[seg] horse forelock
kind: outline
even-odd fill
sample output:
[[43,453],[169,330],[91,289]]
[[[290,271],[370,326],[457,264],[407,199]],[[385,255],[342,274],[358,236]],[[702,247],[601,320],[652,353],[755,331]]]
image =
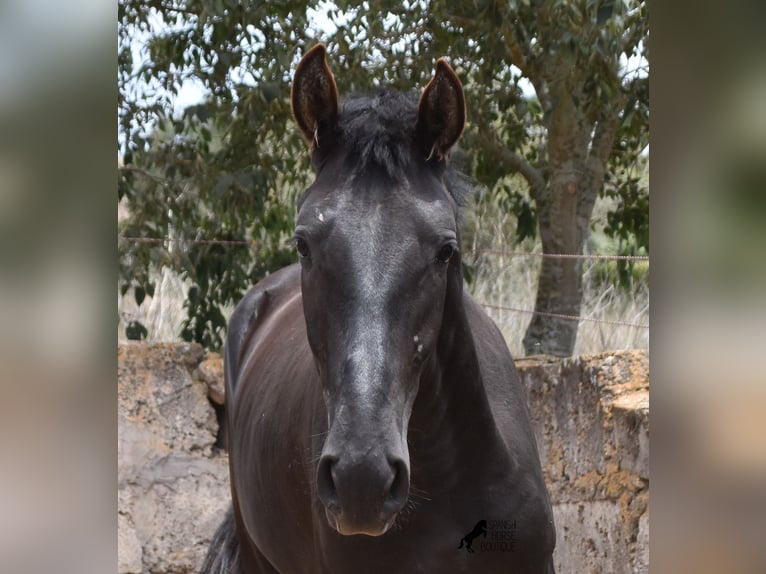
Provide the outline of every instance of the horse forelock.
[[386,89],[371,94],[353,95],[341,102],[337,130],[343,144],[343,153],[347,154],[347,169],[352,170],[351,177],[361,177],[371,172],[382,172],[393,182],[402,181],[413,166],[421,164],[423,169],[438,169],[443,172],[442,178],[448,191],[459,206],[464,206],[473,189],[469,179],[461,173],[448,161],[446,166],[426,165],[425,158],[415,156],[418,152],[414,143],[418,103],[418,95],[413,93],[408,94]]
[[417,114],[417,100],[411,95],[382,89],[378,94],[352,96],[343,102],[339,116],[339,129],[350,158],[355,162],[357,169],[363,172],[372,167],[381,168],[392,180],[399,180],[413,162],[413,146],[414,130]]

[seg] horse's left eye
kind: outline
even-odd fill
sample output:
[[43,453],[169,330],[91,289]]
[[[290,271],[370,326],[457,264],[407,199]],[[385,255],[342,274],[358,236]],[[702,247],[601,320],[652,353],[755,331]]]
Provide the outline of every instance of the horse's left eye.
[[310,251],[307,242],[302,238],[295,238],[295,244],[296,250],[301,258],[306,258],[310,257]]
[[455,247],[450,243],[446,243],[448,244],[443,245],[437,255],[437,260],[442,263],[446,263],[450,260],[453,255],[455,251]]

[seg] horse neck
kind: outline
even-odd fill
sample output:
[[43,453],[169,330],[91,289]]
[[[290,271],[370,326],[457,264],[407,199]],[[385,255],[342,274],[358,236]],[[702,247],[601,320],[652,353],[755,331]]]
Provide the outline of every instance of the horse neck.
[[450,487],[449,475],[454,475],[456,460],[464,467],[485,468],[504,460],[504,445],[491,410],[480,368],[474,339],[463,304],[462,281],[460,276],[460,283],[448,291],[443,324],[436,352],[422,373],[418,394],[410,420],[409,433],[410,455],[413,467],[413,480],[416,486],[432,478],[432,489],[436,485]]

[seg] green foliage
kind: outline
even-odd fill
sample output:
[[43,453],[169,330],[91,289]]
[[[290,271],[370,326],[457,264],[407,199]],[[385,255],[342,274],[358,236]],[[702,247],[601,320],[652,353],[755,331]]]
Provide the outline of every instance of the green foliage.
[[593,265],[593,277],[596,288],[602,288],[612,285],[617,285],[622,290],[627,293],[632,292],[635,288],[636,284],[646,284],[648,281],[649,267],[648,263],[644,261],[632,262],[621,260],[616,261],[599,261]]
[[[170,238],[160,243],[120,241],[120,276],[123,293],[133,287],[139,306],[145,293],[151,295],[150,270],[168,265],[191,280],[193,286],[185,305],[187,316],[181,336],[214,349],[220,348],[225,325],[222,307],[238,301],[248,286],[293,258],[285,242],[292,232],[295,198],[307,185],[309,173],[305,147],[292,126],[287,91],[300,37],[295,31],[306,29],[305,7],[297,12],[290,3],[244,3],[220,1],[154,2],[122,1],[119,5],[119,117],[123,162],[118,181],[118,197],[130,214],[120,231],[122,236]],[[206,101],[174,115],[169,100],[187,78],[195,78],[210,94]],[[197,239],[220,239],[251,244],[211,244],[186,242]],[[143,62],[134,61],[133,51],[144,45]],[[157,20],[166,24],[158,29]]]
[[126,336],[128,340],[141,340],[145,339],[148,334],[146,327],[141,323],[137,321],[131,321],[126,328]]
[[[609,182],[597,182],[597,191],[619,199],[607,231],[638,248],[648,247],[648,190],[634,172],[639,152],[646,146],[648,127],[648,95],[645,79],[623,79],[618,57],[643,52],[648,34],[644,1],[552,0],[497,2],[453,0],[410,1],[368,0],[360,5],[345,0],[317,7],[295,0],[264,2],[224,0],[118,0],[118,120],[123,163],[118,176],[118,199],[130,214],[119,230],[122,236],[170,238],[166,243],[120,241],[120,290],[125,293],[132,289],[138,304],[153,293],[150,270],[168,265],[192,281],[182,336],[214,349],[221,347],[224,324],[222,308],[237,301],[252,283],[295,258],[285,243],[291,234],[296,200],[310,182],[308,155],[290,116],[289,95],[291,75],[301,55],[316,42],[326,42],[341,95],[385,84],[401,90],[420,90],[431,77],[437,57],[446,56],[464,82],[469,120],[462,144],[468,155],[466,170],[493,198],[518,217],[517,240],[536,235],[537,217],[533,172],[545,186],[551,180],[548,132],[560,85],[565,84],[586,120],[594,125],[606,118],[619,117],[619,126],[608,160]],[[205,88],[205,102],[175,114],[171,99],[190,78]],[[248,242],[249,246],[189,243],[182,240],[214,238]],[[333,26],[318,28],[317,9]],[[525,179],[508,177],[520,172]]]

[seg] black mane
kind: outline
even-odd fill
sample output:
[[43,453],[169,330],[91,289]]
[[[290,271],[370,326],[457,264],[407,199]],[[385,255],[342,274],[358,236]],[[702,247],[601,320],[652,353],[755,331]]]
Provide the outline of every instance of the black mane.
[[348,149],[362,168],[374,165],[381,167],[390,177],[398,179],[400,173],[411,165],[413,158],[413,147],[414,131],[417,115],[417,96],[389,90],[382,90],[375,94],[352,96],[341,103],[339,111],[338,126],[342,138]]
[[[399,180],[415,160],[417,151],[414,143],[419,95],[412,93],[407,94],[387,89],[383,89],[375,93],[350,96],[340,103],[337,130],[357,170],[376,168],[383,170],[392,180]],[[473,189],[468,179],[448,161],[440,166],[434,161],[434,167],[444,170],[443,177],[446,187],[459,206],[465,205]]]

